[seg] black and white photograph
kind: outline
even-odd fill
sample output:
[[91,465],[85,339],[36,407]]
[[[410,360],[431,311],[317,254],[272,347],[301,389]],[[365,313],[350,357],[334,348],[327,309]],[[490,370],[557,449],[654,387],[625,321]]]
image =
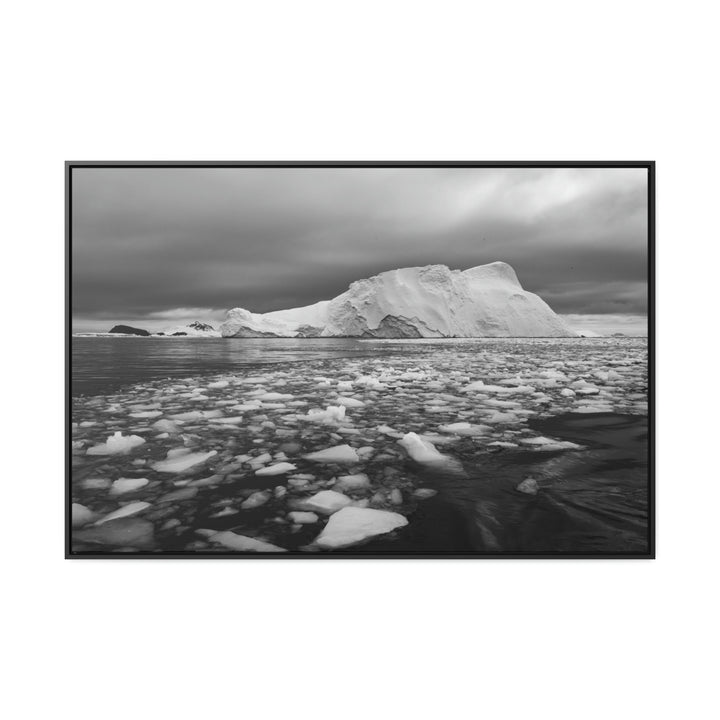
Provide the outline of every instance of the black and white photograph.
[[113,163],[66,163],[69,297],[68,557],[469,557],[652,557],[654,553],[652,440],[652,310],[654,163],[612,163]]

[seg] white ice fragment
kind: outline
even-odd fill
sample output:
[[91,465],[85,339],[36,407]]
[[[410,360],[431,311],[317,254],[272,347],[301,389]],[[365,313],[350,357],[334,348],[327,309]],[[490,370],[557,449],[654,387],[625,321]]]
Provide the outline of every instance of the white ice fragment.
[[119,478],[113,482],[109,492],[112,495],[118,495],[134,491],[150,483],[148,478]]
[[136,514],[144,510],[150,506],[150,502],[138,501],[136,502],[132,502],[127,504],[96,521],[95,525],[100,525],[111,520]]
[[209,410],[205,411],[199,410],[201,411],[193,411],[171,415],[169,417],[174,420],[189,421],[195,421],[203,419],[209,419],[222,417],[223,415],[222,411],[218,410]]
[[289,394],[285,394],[276,392],[266,392],[256,396],[256,399],[263,401],[270,401],[289,400],[293,400],[293,395]]
[[268,476],[286,473],[298,469],[294,464],[286,462],[282,462],[266,467],[255,470],[255,474],[259,476]]
[[335,487],[339,490],[348,491],[354,491],[364,489],[370,487],[370,481],[367,475],[362,473],[351,475],[347,475],[338,477]]
[[220,532],[208,531],[214,533],[206,537],[210,542],[221,545],[229,549],[241,552],[286,552],[285,549],[257,539],[237,534],[230,531],[224,531]]
[[228,387],[229,383],[229,381],[225,380],[217,380],[219,381],[212,382],[208,384],[208,388],[213,389],[219,389],[223,388]]
[[216,455],[217,451],[214,450],[206,453],[199,452],[186,454],[179,457],[153,463],[150,467],[159,472],[173,472],[177,473],[182,472],[192,467],[205,461],[211,457]]
[[422,438],[413,431],[404,435],[398,442],[401,446],[405,448],[411,458],[418,462],[423,463],[443,461],[446,457],[437,450],[432,443]]
[[259,491],[251,494],[246,500],[241,503],[240,507],[245,510],[259,507],[267,503],[271,497],[271,493],[268,491]]
[[386,534],[396,529],[407,525],[408,521],[405,517],[397,513],[360,507],[345,507],[332,515],[322,532],[313,543],[323,549],[334,549],[352,546],[374,537]]
[[352,500],[344,494],[331,490],[325,490],[317,493],[303,502],[303,506],[305,509],[318,512],[324,515],[331,515],[350,504]]
[[413,492],[413,496],[418,499],[426,499],[434,496],[437,494],[437,490],[429,488],[418,488]]
[[364,402],[355,398],[349,397],[340,396],[333,401],[336,402],[340,405],[349,408],[353,408],[362,407],[366,404]]
[[313,524],[318,522],[319,518],[317,514],[313,512],[293,511],[288,514],[288,518],[292,523],[301,524]]
[[572,442],[555,440],[546,437],[540,436],[539,437],[529,438],[522,438],[521,441],[523,444],[530,445],[537,450],[548,451],[582,449],[582,446]]
[[162,411],[158,410],[151,410],[149,411],[145,411],[130,413],[129,416],[135,418],[153,418],[158,417],[162,415]]
[[109,455],[126,453],[136,447],[145,443],[144,439],[136,435],[123,436],[121,431],[117,431],[104,443],[90,447],[87,451],[87,455]]
[[360,459],[355,450],[347,444],[343,444],[305,455],[303,457],[308,460],[316,462],[331,463],[357,463]]
[[522,493],[532,495],[537,495],[539,488],[538,481],[533,478],[527,478],[517,485],[516,490]]
[[73,528],[81,527],[89,523],[94,517],[94,513],[88,508],[78,503],[72,503],[71,510],[71,523]]
[[469,422],[459,422],[446,425],[442,425],[438,428],[441,432],[450,433],[466,436],[473,436],[480,435],[489,429],[487,426],[468,423]]
[[300,416],[300,419],[313,423],[324,424],[332,424],[337,423],[343,420],[345,416],[345,406],[329,406],[324,410],[312,409],[304,416]]

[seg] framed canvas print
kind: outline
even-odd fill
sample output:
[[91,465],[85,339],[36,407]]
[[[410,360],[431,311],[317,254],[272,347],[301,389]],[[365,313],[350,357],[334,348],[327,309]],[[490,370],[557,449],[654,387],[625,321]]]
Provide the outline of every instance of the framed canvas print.
[[66,558],[654,558],[653,377],[654,163],[650,162],[70,162],[66,163],[67,375]]

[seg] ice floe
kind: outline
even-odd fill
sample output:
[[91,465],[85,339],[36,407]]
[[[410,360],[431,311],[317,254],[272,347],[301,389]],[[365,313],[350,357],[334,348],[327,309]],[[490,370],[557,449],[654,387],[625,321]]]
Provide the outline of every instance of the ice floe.
[[233,551],[244,552],[287,552],[284,548],[251,537],[240,535],[230,531],[222,531],[220,532],[214,532],[208,536],[208,540],[212,543],[218,544]]
[[303,501],[303,508],[310,511],[318,512],[324,515],[331,515],[341,509],[352,503],[352,500],[344,494],[331,490],[325,490],[319,492]]
[[360,459],[355,449],[346,444],[342,444],[302,456],[306,459],[314,462],[327,463],[333,463],[350,464],[359,462]]
[[150,503],[143,501],[135,501],[127,504],[97,520],[94,525],[99,525],[116,519],[136,514],[150,507]]
[[117,431],[107,439],[105,443],[99,444],[88,448],[87,455],[112,455],[116,454],[127,453],[134,448],[140,446],[146,442],[143,438],[136,435],[124,436],[121,431]]
[[170,473],[179,473],[184,471],[207,460],[211,457],[217,455],[217,451],[214,450],[206,453],[199,452],[184,454],[177,457],[170,457],[163,461],[159,461],[151,464],[152,468],[159,472]]
[[255,474],[259,476],[267,476],[287,473],[297,469],[296,465],[286,462],[281,462],[274,465],[260,468],[255,471]]
[[324,549],[338,549],[353,546],[375,537],[389,533],[408,524],[408,520],[402,515],[392,512],[367,508],[353,507],[345,507],[332,515],[324,529],[314,542],[317,547]]
[[110,495],[119,495],[135,491],[145,486],[149,483],[149,478],[120,478],[112,482],[110,489]]

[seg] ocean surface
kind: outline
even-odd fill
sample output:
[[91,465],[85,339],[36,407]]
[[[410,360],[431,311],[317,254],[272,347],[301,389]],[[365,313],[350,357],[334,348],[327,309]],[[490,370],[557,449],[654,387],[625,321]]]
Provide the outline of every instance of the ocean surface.
[[[118,511],[141,508],[121,520],[77,527],[73,552],[230,552],[220,541],[224,530],[293,552],[380,553],[644,554],[648,548],[647,342],[644,338],[419,340],[112,338],[72,338],[73,453],[72,500],[92,513],[92,523]],[[328,518],[305,524],[294,522],[292,512],[303,511],[317,492],[340,487],[347,476],[365,476],[365,486],[342,491],[357,505],[394,512],[407,518],[406,526],[346,548],[322,549],[315,543]],[[303,456],[339,445],[348,445],[359,454],[352,463],[313,462]],[[120,454],[95,454],[116,431],[144,442]],[[399,442],[413,432],[436,451],[429,460]],[[205,458],[178,472],[161,469],[174,457]],[[121,478],[144,483],[135,490],[116,496],[113,483]],[[295,469],[276,475],[256,475],[256,470],[289,461]]]

